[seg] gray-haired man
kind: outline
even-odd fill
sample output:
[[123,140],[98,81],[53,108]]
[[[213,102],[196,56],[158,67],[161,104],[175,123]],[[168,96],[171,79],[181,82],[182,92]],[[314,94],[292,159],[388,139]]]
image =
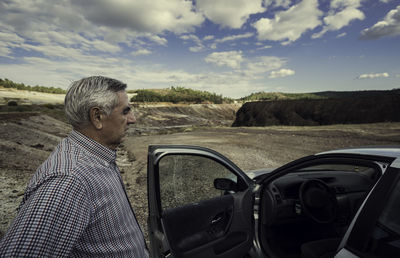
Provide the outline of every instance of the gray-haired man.
[[143,235],[127,197],[116,161],[116,148],[121,142],[129,125],[136,121],[130,108],[125,84],[117,80],[99,76],[80,79],[72,84],[65,98],[65,112],[74,129],[67,138],[63,139],[46,161],[40,166],[29,183],[15,220],[0,243],[0,257],[40,256],[63,257],[69,256],[92,257],[148,257]]

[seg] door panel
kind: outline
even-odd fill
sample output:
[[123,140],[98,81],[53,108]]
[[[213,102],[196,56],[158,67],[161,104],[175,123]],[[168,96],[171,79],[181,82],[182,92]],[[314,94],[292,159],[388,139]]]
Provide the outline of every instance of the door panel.
[[[152,257],[162,257],[169,254],[173,257],[243,257],[251,247],[253,238],[252,211],[253,196],[252,191],[252,181],[246,177],[244,173],[231,162],[221,155],[209,149],[189,146],[149,146],[148,180],[149,206],[150,213],[149,220],[151,247]],[[227,178],[236,184],[237,191],[225,191],[215,189],[213,181],[218,178]]]

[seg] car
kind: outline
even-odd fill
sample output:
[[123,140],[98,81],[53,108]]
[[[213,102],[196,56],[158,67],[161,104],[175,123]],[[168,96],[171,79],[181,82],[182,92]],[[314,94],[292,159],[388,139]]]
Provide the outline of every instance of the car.
[[342,258],[347,257],[400,257],[400,146],[353,148],[329,151],[301,158],[276,169],[257,170],[246,173],[221,154],[211,149],[196,146],[174,145],[150,145],[148,151],[148,188],[150,253],[152,257],[228,258],[237,257],[330,257]]

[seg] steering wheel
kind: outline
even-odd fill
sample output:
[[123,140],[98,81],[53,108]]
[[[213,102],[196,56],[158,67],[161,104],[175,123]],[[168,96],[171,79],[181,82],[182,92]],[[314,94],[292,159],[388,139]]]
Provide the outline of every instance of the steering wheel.
[[328,223],[333,222],[337,215],[338,205],[335,192],[331,190],[327,184],[322,181],[318,179],[309,179],[311,180],[304,181],[300,187],[299,194],[300,203],[304,214],[313,220],[318,223]]

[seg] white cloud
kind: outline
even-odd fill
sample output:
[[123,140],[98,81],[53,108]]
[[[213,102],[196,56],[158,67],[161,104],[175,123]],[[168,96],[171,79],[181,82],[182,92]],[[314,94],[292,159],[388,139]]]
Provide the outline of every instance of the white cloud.
[[[115,53],[121,50],[119,43],[123,43],[129,46],[136,44],[144,45],[141,39],[145,39],[160,45],[167,45],[167,40],[161,36],[163,32],[168,31],[176,34],[193,31],[195,27],[201,25],[205,19],[201,13],[196,12],[191,1],[169,0],[139,1],[141,0],[126,1],[86,0],[88,1],[68,0],[55,2],[48,0],[35,1],[27,0],[9,0],[0,2],[0,30],[18,34],[19,36],[35,45],[39,44],[43,46],[54,45],[91,50],[95,49],[104,52]],[[10,47],[7,51],[3,48],[1,52],[11,52]]]
[[379,73],[363,74],[357,77],[359,79],[367,79],[384,78],[389,77],[389,74],[385,72],[383,73]]
[[299,3],[290,7],[288,10],[282,11],[276,13],[274,19],[263,18],[254,23],[253,27],[257,29],[259,40],[267,40],[280,41],[287,40],[283,43],[287,44],[296,40],[301,37],[301,35],[307,31],[315,28],[321,24],[319,17],[323,14],[318,8],[318,0],[304,0]]
[[269,78],[273,79],[276,78],[280,78],[294,75],[295,73],[296,72],[290,69],[281,69],[277,71],[272,71],[269,76]]
[[[210,62],[219,65],[235,69],[217,70],[209,65],[207,69],[202,68],[192,72],[171,68],[167,65],[156,64],[138,65],[134,58],[115,58],[103,53],[99,55],[91,55],[79,52],[68,52],[68,48],[58,50],[72,57],[67,59],[40,57],[25,57],[22,64],[0,64],[0,74],[14,81],[23,82],[29,85],[39,85],[60,87],[65,89],[71,82],[83,77],[94,75],[103,75],[118,79],[128,84],[128,89],[149,88],[162,88],[177,85],[214,92],[232,97],[242,97],[256,91],[261,91],[266,89],[265,81],[270,71],[282,69],[287,62],[284,58],[265,56],[248,59],[244,57],[242,52],[238,51],[226,52],[209,56]],[[54,54],[52,49],[49,54]]]
[[248,32],[248,33],[236,35],[228,36],[220,39],[216,39],[215,42],[218,43],[223,43],[229,41],[233,41],[241,39],[248,38],[252,37],[254,34],[250,32]]
[[164,38],[154,34],[148,33],[144,34],[143,36],[156,43],[160,45],[166,46],[168,41]]
[[134,56],[148,55],[152,53],[150,50],[146,49],[138,49],[140,50],[133,51],[131,54]]
[[241,28],[242,26],[247,20],[251,14],[260,13],[265,11],[265,9],[262,5],[262,0],[217,0],[219,1],[211,0],[197,0],[196,5],[198,9],[202,11],[207,18],[213,22],[220,25],[224,27],[237,28]]
[[200,45],[196,46],[189,47],[189,51],[194,52],[199,52],[203,50],[204,50],[204,46]]
[[331,3],[330,9],[327,16],[323,18],[324,25],[321,31],[312,35],[312,38],[319,38],[323,36],[326,32],[331,31],[335,31],[340,29],[350,24],[351,21],[356,20],[362,20],[366,17],[363,12],[358,9],[361,7],[361,0],[333,0]]
[[242,52],[240,51],[229,51],[225,52],[215,52],[208,55],[204,60],[208,63],[212,63],[218,66],[226,66],[235,69],[240,68],[241,62],[243,61]]
[[269,49],[273,47],[270,45],[265,45],[256,49],[258,50]]
[[8,32],[1,32],[0,30],[0,56],[11,58],[13,59],[12,53],[11,49],[21,47],[21,46],[25,41],[23,38],[19,37],[16,33]]
[[188,47],[191,52],[198,52],[204,49],[205,48],[202,42],[196,35],[192,34],[188,35],[184,35],[180,36],[181,39],[187,41],[193,41],[195,44],[195,46]]
[[214,36],[212,35],[208,35],[204,37],[203,40],[210,40],[214,39]]
[[287,63],[287,60],[278,57],[272,56],[260,56],[262,57],[258,57],[253,60],[249,61],[248,59],[246,68],[244,72],[248,75],[253,76],[266,73],[273,70],[279,69]]
[[252,37],[254,34],[250,32],[242,34],[227,36],[223,38],[217,39],[210,45],[211,50],[212,49],[216,49],[217,48],[217,44],[225,43],[225,42],[238,40]]
[[391,36],[396,36],[400,35],[400,5],[399,5],[394,9],[390,11],[389,11],[383,20],[376,23],[376,24],[369,28],[365,29],[361,32],[361,39],[378,39],[382,37]]
[[347,34],[348,33],[344,32],[339,34],[335,37],[338,38],[345,37]]

